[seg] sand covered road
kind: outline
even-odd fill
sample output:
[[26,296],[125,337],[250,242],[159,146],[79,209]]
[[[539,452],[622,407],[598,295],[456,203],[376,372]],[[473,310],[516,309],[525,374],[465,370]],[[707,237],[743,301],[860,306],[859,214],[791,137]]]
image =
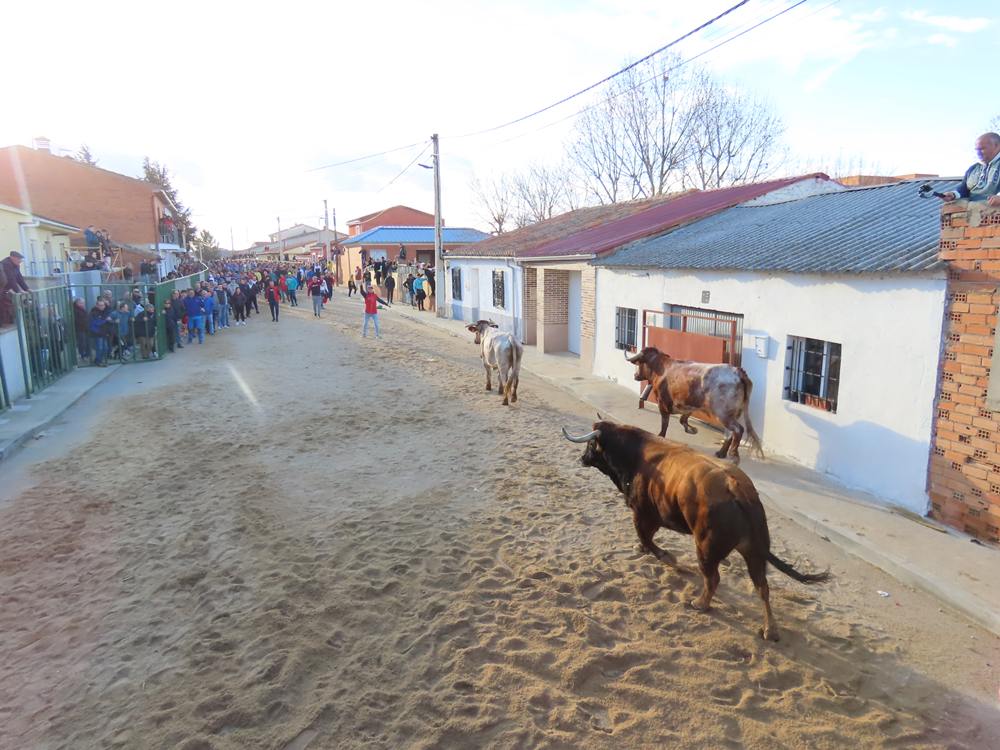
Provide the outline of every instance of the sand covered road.
[[[485,392],[474,346],[386,315],[382,342],[357,337],[360,304],[340,298],[324,321],[286,310],[277,326],[261,317],[161,363],[122,368],[61,425],[5,467],[0,511],[0,748],[85,748],[616,747],[768,748],[987,747],[1000,733],[997,704],[998,640],[768,509],[775,552],[808,568],[832,568],[834,583],[808,589],[771,570],[772,601],[783,641],[767,645],[757,637],[760,609],[738,557],[725,569],[712,613],[686,607],[701,582],[639,553],[628,513],[607,479],[577,462],[582,449],[559,438],[559,425],[583,428],[594,418],[583,404],[525,374],[517,407],[507,409]],[[691,540],[662,531],[657,540],[695,569]]]

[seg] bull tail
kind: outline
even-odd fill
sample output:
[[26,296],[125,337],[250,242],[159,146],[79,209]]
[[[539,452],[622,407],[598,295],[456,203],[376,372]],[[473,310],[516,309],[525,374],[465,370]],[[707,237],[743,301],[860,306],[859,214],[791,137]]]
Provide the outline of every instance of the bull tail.
[[750,402],[753,385],[743,368],[739,368],[739,376],[744,388],[744,394],[743,413],[747,436],[752,449],[757,454],[759,458],[764,458],[761,440],[754,429],[752,425],[750,414]]
[[815,574],[808,574],[799,572],[791,565],[783,561],[769,551],[767,557],[768,562],[778,570],[788,576],[801,583],[809,585],[828,581],[830,578],[830,574],[829,570]]

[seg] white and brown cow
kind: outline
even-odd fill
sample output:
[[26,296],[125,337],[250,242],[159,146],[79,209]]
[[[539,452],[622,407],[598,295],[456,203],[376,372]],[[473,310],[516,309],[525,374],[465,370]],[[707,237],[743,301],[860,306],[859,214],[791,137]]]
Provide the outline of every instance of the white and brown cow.
[[523,356],[523,346],[512,333],[498,331],[499,325],[490,320],[480,320],[467,326],[468,330],[475,334],[475,343],[481,347],[481,356],[486,372],[486,390],[492,390],[491,377],[492,371],[496,369],[498,376],[498,392],[503,395],[503,406],[517,401],[517,391],[521,361]]
[[[703,363],[674,359],[654,347],[646,347],[632,357],[625,354],[627,360],[636,366],[635,380],[649,382],[641,397],[644,401],[651,392],[655,393],[661,416],[660,438],[665,436],[671,413],[681,414],[680,422],[687,433],[693,434],[698,431],[687,423],[692,412],[701,410],[714,417],[726,429],[726,437],[716,457],[729,458],[738,464],[740,459],[738,449],[746,432],[754,451],[763,456],[760,440],[750,421],[749,404],[753,384],[743,369],[732,365]],[[746,430],[740,422],[741,416],[746,424]]]

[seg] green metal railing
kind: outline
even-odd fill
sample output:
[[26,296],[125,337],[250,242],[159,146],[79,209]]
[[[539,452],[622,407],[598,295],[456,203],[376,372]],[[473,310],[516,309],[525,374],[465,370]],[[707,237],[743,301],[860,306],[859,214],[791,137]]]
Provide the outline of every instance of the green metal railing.
[[[74,284],[70,286],[72,298],[84,300],[88,314],[99,298],[110,299],[109,314],[117,311],[121,301],[127,304],[130,317],[125,337],[116,332],[111,341],[109,362],[126,364],[161,359],[169,353],[165,312],[165,304],[175,290],[182,292],[199,284],[207,278],[207,269],[187,276],[155,283],[126,283],[122,281],[105,281],[100,284]],[[134,290],[138,290],[142,303],[152,302],[156,314],[155,339],[150,357],[146,359],[141,356],[141,348],[135,333],[135,302],[132,297]]]
[[76,366],[76,346],[72,312],[68,289],[64,286],[53,286],[13,295],[23,376],[27,398],[43,389]]
[[[207,268],[195,274],[158,283],[126,283],[119,281],[96,284],[79,284],[71,282],[66,285],[52,286],[12,295],[20,352],[21,368],[27,399],[42,390],[76,367],[91,362],[89,356],[93,351],[93,338],[89,331],[89,311],[109,291],[116,311],[120,301],[127,301],[129,317],[126,335],[120,336],[115,331],[109,352],[116,355],[108,362],[121,363],[152,361],[162,358],[167,352],[167,325],[164,312],[165,303],[175,289],[181,291],[194,287],[207,278]],[[143,302],[152,301],[156,315],[155,338],[148,360],[144,359],[135,332],[135,303],[130,296],[137,288]],[[75,324],[74,299],[82,299],[88,315],[88,327],[80,333],[87,338],[79,340]],[[11,405],[6,374],[0,360],[0,412]]]

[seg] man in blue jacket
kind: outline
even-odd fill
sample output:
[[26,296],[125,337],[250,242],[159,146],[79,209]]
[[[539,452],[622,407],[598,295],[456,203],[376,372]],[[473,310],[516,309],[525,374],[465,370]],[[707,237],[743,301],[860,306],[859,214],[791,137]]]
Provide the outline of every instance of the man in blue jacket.
[[204,323],[205,309],[204,298],[197,295],[194,289],[189,289],[184,299],[184,305],[188,320],[188,344],[192,343],[194,336],[194,331],[197,330],[199,344],[204,344]]
[[216,323],[215,316],[216,312],[215,297],[209,289],[205,288],[200,291],[205,308],[205,327],[209,335],[214,335]]

